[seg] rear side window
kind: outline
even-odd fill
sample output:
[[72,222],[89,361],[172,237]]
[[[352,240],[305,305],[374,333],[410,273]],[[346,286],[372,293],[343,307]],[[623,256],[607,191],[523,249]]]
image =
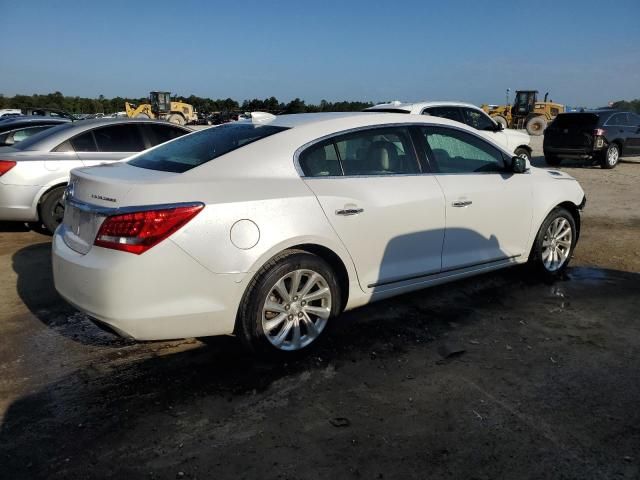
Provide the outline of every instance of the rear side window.
[[288,129],[284,127],[265,125],[258,125],[250,123],[234,123],[211,128],[183,137],[144,153],[129,161],[128,163],[137,167],[155,170],[182,173],[255,141],[262,139]]
[[184,135],[189,132],[171,125],[151,124],[142,124],[138,126],[144,131],[150,145],[150,146],[154,146]]
[[625,126],[630,125],[626,113],[618,113],[613,115],[606,121],[605,125],[608,126]]
[[445,118],[463,123],[464,123],[462,116],[458,107],[432,107],[424,110],[422,114],[425,115],[430,115],[438,117]]
[[[97,149],[92,130],[72,138],[69,142],[74,150],[77,152],[96,152]],[[67,149],[61,150],[62,144],[56,151],[67,151]]]
[[421,129],[430,150],[429,158],[438,173],[453,173],[458,174],[492,172],[504,172],[504,160],[501,152],[486,142],[471,134],[451,129],[434,127]]
[[375,175],[415,174],[420,172],[408,130],[404,128],[393,127],[360,131],[339,136],[325,142],[313,146],[303,152],[299,158],[300,167],[306,177]]
[[94,137],[99,151],[104,152],[138,152],[145,149],[142,137],[138,128],[137,124],[131,124],[127,125],[123,124],[104,127],[93,130]]

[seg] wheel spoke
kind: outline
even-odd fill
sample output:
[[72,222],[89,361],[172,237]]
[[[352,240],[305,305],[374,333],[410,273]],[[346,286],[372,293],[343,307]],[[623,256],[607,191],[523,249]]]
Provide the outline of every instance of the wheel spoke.
[[270,301],[266,301],[264,308],[264,311],[281,313],[285,313],[286,311],[283,304],[278,303]]
[[301,298],[305,298],[305,297],[313,286],[318,282],[319,276],[315,271],[312,275],[308,276],[307,280],[303,288],[299,293]]
[[302,299],[308,302],[314,301],[320,299],[331,296],[330,295],[330,291],[328,287],[324,287],[302,297]]
[[300,325],[298,320],[297,319],[292,322],[293,326],[293,328],[292,343],[295,349],[299,349],[301,345],[301,330]]
[[293,272],[291,286],[289,290],[290,292],[290,297],[297,296],[300,284],[301,276],[302,278],[302,272],[299,270],[295,270],[297,271]]
[[279,295],[282,299],[283,301],[288,302],[292,299],[289,292],[288,291],[284,282],[284,278],[280,280],[275,284],[274,288]]
[[329,317],[330,313],[330,309],[326,307],[306,306],[305,305],[304,310],[307,314],[308,313],[315,315],[323,319],[327,319]]
[[277,346],[281,346],[284,342],[290,331],[292,327],[294,322],[292,321],[286,320],[286,321],[282,329],[275,338],[272,339],[273,343]]
[[318,331],[315,324],[311,318],[310,318],[306,312],[303,312],[303,321],[307,329],[307,336],[314,338],[318,335]]
[[283,321],[287,319],[287,315],[283,313],[281,313],[272,319],[268,320],[267,320],[263,323],[263,327],[266,332],[270,332],[275,328],[279,326]]

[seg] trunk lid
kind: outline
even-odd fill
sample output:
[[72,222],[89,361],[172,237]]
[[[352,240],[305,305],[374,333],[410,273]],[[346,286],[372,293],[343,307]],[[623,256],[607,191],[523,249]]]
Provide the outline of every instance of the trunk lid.
[[593,131],[598,127],[599,117],[596,113],[569,113],[557,115],[557,117],[545,131],[545,141],[548,145],[553,147],[580,148],[590,148],[593,144]]
[[[115,163],[95,167],[72,169],[69,183],[65,192],[65,211],[63,221],[60,227],[60,232],[66,245],[78,253],[85,254],[89,252],[102,223],[107,216],[119,213],[123,207],[130,206],[131,192],[135,191],[135,199],[145,198],[150,192],[156,194],[147,196],[151,200],[168,191],[160,186],[166,185],[179,174],[142,169],[122,163]],[[153,204],[158,202],[151,201],[146,203]]]

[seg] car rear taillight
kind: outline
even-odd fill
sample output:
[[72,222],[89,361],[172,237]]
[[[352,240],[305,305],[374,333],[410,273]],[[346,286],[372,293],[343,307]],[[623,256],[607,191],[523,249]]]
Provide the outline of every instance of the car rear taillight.
[[596,136],[603,136],[606,134],[606,130],[598,128],[593,130],[593,135]]
[[1,176],[6,173],[14,167],[17,163],[18,162],[7,160],[0,160],[0,176]]
[[191,204],[169,208],[155,209],[129,213],[119,214],[107,217],[102,224],[94,241],[94,245],[136,254],[142,254],[172,234],[187,223],[203,209],[204,204]]

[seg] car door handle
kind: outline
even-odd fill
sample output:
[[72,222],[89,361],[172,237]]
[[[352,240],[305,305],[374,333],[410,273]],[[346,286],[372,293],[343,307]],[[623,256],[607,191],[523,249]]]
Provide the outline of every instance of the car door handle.
[[361,208],[350,208],[346,209],[342,209],[336,210],[335,214],[337,215],[346,216],[356,215],[361,213],[365,210]]
[[462,201],[456,201],[452,202],[452,206],[455,207],[466,207],[472,204],[472,201],[468,200],[463,200],[465,201],[460,200]]

